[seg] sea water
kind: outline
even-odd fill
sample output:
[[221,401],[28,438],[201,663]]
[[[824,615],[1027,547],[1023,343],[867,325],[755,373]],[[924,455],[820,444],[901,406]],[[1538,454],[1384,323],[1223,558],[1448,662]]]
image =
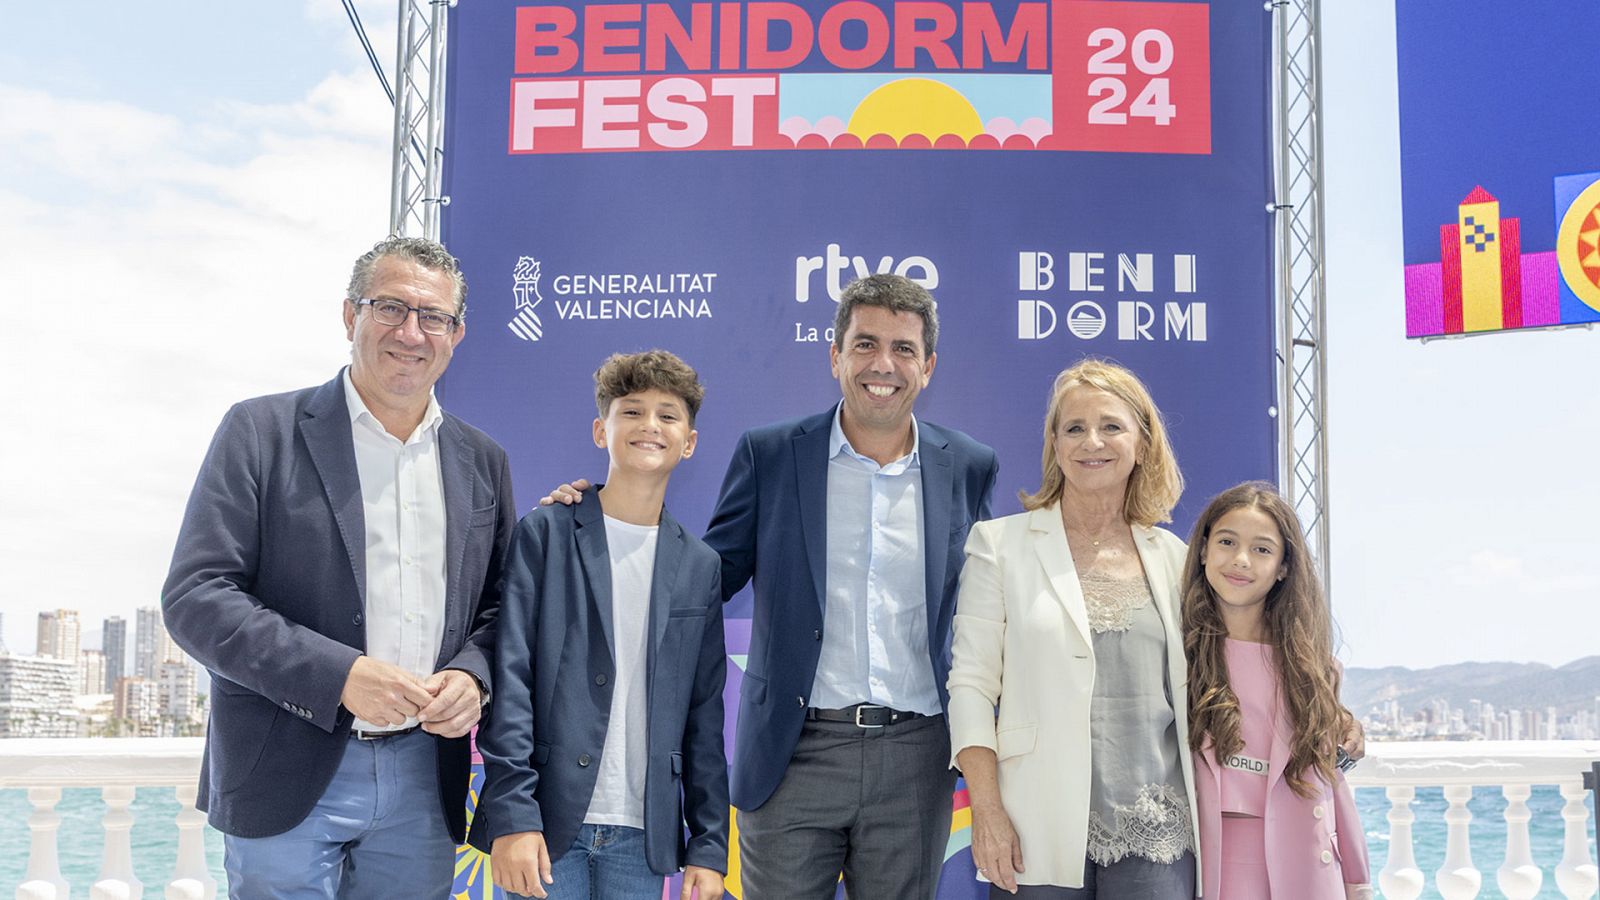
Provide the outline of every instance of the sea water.
[[[174,820],[180,808],[171,788],[138,788],[131,811],[135,819],[131,835],[135,875],[144,884],[147,897],[159,897],[171,875],[176,856],[178,834]],[[62,819],[57,841],[61,871],[77,897],[85,897],[99,872],[105,834],[100,823],[106,811],[98,789],[65,789],[56,810]],[[1497,786],[1476,787],[1470,804],[1472,862],[1483,874],[1482,900],[1503,898],[1495,883],[1495,872],[1505,859],[1504,797]],[[1563,800],[1554,786],[1535,787],[1527,804],[1533,816],[1529,826],[1533,859],[1545,873],[1539,898],[1561,898],[1553,873],[1564,852]],[[0,790],[0,896],[8,895],[25,875],[30,837],[26,822],[31,812],[24,789]],[[1433,886],[1434,874],[1443,864],[1446,845],[1445,802],[1440,788],[1418,788],[1412,807],[1417,819],[1413,826],[1414,856],[1428,883],[1423,898],[1439,898]],[[1389,803],[1380,787],[1357,790],[1357,803],[1363,819],[1375,887],[1390,848]],[[226,894],[221,835],[208,827],[204,833],[208,862],[222,894]],[[1587,861],[1595,862],[1593,805],[1591,796],[1587,826]]]

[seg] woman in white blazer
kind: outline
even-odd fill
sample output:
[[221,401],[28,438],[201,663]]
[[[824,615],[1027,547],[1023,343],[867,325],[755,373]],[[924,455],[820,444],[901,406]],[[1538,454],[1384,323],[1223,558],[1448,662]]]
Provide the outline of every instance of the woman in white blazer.
[[1183,485],[1160,415],[1143,384],[1129,371],[1112,363],[1086,359],[1057,376],[1046,415],[1041,488],[1022,499],[1027,512],[974,525],[967,543],[954,628],[953,664],[948,682],[953,761],[966,777],[973,817],[972,848],[980,879],[991,882],[991,897],[1006,892],[1037,898],[1184,900],[1196,896],[1194,776],[1188,747],[1184,656],[1177,584],[1187,549],[1181,540],[1155,523],[1168,521]]

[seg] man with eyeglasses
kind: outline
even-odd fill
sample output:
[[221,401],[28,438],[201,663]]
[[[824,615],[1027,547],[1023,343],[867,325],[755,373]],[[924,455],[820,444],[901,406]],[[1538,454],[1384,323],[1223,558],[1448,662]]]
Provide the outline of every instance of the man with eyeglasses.
[[237,403],[219,426],[189,501],[163,595],[164,618],[175,641],[212,672],[212,704],[198,805],[225,836],[225,864],[233,897],[445,897],[453,881],[455,846],[464,839],[470,752],[467,736],[488,699],[500,568],[515,520],[506,454],[491,438],[440,409],[432,390],[464,335],[465,283],[455,259],[437,242],[390,237],[356,260],[342,315],[352,347],[351,364],[326,385]]

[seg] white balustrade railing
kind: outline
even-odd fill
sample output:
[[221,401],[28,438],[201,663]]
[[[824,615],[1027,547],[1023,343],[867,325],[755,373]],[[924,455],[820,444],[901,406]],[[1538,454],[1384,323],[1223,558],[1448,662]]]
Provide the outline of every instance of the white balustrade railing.
[[[1436,891],[1446,900],[1472,900],[1482,891],[1483,873],[1473,862],[1470,839],[1473,818],[1467,806],[1475,786],[1499,786],[1507,802],[1504,817],[1506,857],[1494,872],[1497,888],[1509,900],[1527,900],[1539,894],[1545,875],[1532,856],[1529,837],[1530,812],[1527,802],[1535,785],[1555,785],[1565,802],[1561,814],[1565,824],[1562,857],[1555,867],[1556,886],[1568,900],[1585,900],[1595,895],[1598,884],[1596,861],[1590,851],[1583,775],[1600,756],[1600,741],[1477,741],[1473,742],[1375,742],[1367,744],[1367,757],[1347,776],[1352,786],[1384,788],[1389,804],[1390,839],[1386,864],[1376,879],[1382,895],[1390,900],[1416,900],[1426,887],[1426,877],[1415,861],[1412,829],[1417,816],[1411,807],[1418,787],[1441,787],[1448,805],[1444,814],[1447,836],[1444,864],[1434,873]],[[1494,822],[1479,822],[1477,828],[1499,827]]]
[[25,788],[32,811],[26,823],[32,835],[24,881],[14,889],[17,900],[68,900],[72,890],[60,871],[57,844],[61,816],[54,810],[64,788],[99,787],[106,811],[102,819],[104,847],[99,875],[88,890],[89,900],[140,900],[146,889],[134,875],[130,832],[135,820],[130,810],[136,787],[174,787],[180,808],[173,825],[178,831],[178,849],[171,876],[162,893],[166,900],[214,900],[218,887],[205,861],[203,834],[205,815],[194,808],[204,739],[196,738],[103,738],[57,739],[0,739],[0,788]]
[[[1474,786],[1499,786],[1507,801],[1504,819],[1506,854],[1493,874],[1499,890],[1510,900],[1533,898],[1543,886],[1543,872],[1530,853],[1528,799],[1534,785],[1554,785],[1563,797],[1563,855],[1554,869],[1556,886],[1568,900],[1587,900],[1595,895],[1600,879],[1588,845],[1589,826],[1582,775],[1600,755],[1600,742],[1372,742],[1365,758],[1348,776],[1353,786],[1383,788],[1389,801],[1390,840],[1386,864],[1376,879],[1384,898],[1414,900],[1426,889],[1427,877],[1415,861],[1412,828],[1416,815],[1411,806],[1419,787],[1443,787],[1446,800],[1447,847],[1444,863],[1434,875],[1436,889],[1447,900],[1471,900],[1482,890],[1483,874],[1474,864],[1469,837],[1473,823],[1467,804]],[[205,817],[194,807],[203,743],[199,738],[0,739],[0,788],[25,788],[32,811],[26,823],[31,835],[26,874],[13,895],[19,900],[68,900],[70,889],[59,868],[57,845],[60,817],[55,810],[63,788],[99,787],[105,805],[103,853],[99,877],[89,889],[89,900],[138,900],[146,890],[133,873],[130,833],[134,821],[130,809],[135,787],[174,787],[180,810],[172,825],[179,831],[176,861],[162,895],[170,900],[214,900],[218,887],[206,864],[203,840]],[[1496,823],[1479,821],[1476,828],[1498,827]]]

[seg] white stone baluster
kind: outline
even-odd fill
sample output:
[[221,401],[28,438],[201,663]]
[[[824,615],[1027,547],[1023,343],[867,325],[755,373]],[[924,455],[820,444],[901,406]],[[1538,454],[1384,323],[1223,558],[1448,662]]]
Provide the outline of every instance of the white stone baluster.
[[104,842],[101,870],[98,878],[89,891],[91,900],[141,900],[143,888],[132,869],[131,832],[134,818],[129,808],[135,797],[135,788],[127,784],[102,787],[102,798],[107,808],[103,818]]
[[172,879],[167,886],[165,893],[166,900],[216,900],[217,885],[207,863],[204,844],[205,814],[196,809],[197,785],[187,784],[176,787],[176,796],[181,808],[175,819],[179,834],[177,856]]
[[1482,873],[1472,865],[1469,826],[1472,816],[1467,805],[1472,795],[1472,785],[1446,785],[1442,791],[1449,805],[1444,815],[1447,825],[1447,845],[1444,863],[1435,874],[1437,890],[1445,900],[1473,900],[1481,889]]
[[1414,787],[1408,785],[1386,787],[1386,796],[1392,806],[1386,817],[1390,824],[1391,838],[1385,866],[1379,875],[1379,885],[1385,900],[1413,900],[1420,896],[1425,886],[1424,874],[1417,868],[1413,852],[1412,825],[1416,818],[1411,806],[1415,793]]
[[31,833],[29,854],[24,881],[15,891],[16,900],[68,900],[70,893],[69,885],[60,873],[57,851],[57,836],[61,819],[55,808],[61,797],[61,789],[57,787],[30,787],[26,793],[33,810],[27,822]]
[[1504,815],[1506,823],[1506,859],[1497,872],[1497,885],[1508,900],[1530,900],[1537,895],[1542,884],[1543,873],[1532,859],[1529,836],[1529,822],[1532,816],[1526,802],[1531,794],[1531,784],[1506,784],[1501,789],[1508,803]]
[[1586,900],[1595,894],[1599,881],[1595,860],[1589,849],[1588,812],[1585,805],[1586,791],[1579,780],[1559,784],[1561,794],[1566,802],[1561,813],[1565,823],[1563,856],[1555,871],[1557,885],[1568,900]]

